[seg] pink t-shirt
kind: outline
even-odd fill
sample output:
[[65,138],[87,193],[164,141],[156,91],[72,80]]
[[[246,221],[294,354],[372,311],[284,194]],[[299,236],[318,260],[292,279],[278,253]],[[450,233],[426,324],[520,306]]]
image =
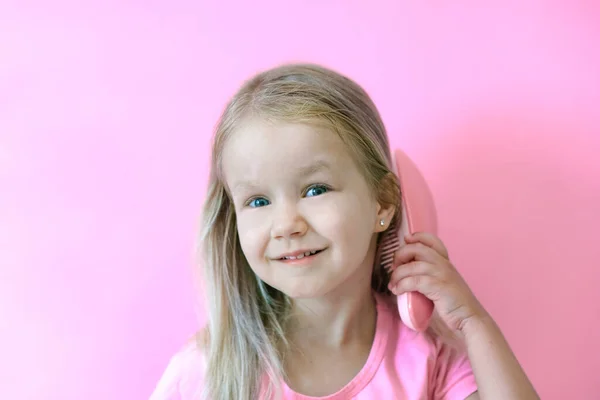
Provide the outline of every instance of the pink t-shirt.
[[[424,334],[412,331],[401,322],[395,303],[384,295],[376,294],[377,304],[377,325],[373,344],[366,363],[354,379],[336,393],[323,397],[312,397],[298,394],[283,383],[284,395],[283,400],[351,400],[383,399],[430,400],[463,400],[478,389],[466,354],[450,348]],[[202,388],[203,373],[205,366],[202,354],[193,343],[174,355],[149,400],[196,400]]]

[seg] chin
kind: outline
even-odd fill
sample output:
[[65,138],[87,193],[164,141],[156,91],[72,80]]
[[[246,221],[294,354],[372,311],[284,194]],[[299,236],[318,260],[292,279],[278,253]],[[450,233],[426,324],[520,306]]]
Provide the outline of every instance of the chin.
[[284,288],[278,289],[283,293],[290,298],[295,299],[304,299],[318,297],[320,293],[319,291],[304,287],[305,288]]
[[304,284],[300,284],[292,286],[288,286],[279,288],[278,289],[290,298],[298,300],[303,299],[310,299],[322,297],[326,295],[334,289],[328,286],[321,285],[311,285],[305,281]]
[[310,299],[320,297],[319,293],[304,291],[295,292],[291,292],[287,291],[288,292],[284,292],[288,297],[295,300]]

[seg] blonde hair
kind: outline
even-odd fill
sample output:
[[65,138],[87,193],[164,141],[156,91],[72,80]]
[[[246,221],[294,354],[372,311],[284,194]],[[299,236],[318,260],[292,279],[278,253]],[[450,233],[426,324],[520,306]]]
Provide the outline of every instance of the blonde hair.
[[[240,125],[252,117],[266,120],[317,124],[326,127],[340,136],[360,166],[365,179],[380,204],[394,206],[396,210],[392,224],[394,228],[398,222],[401,199],[399,183],[392,171],[392,162],[386,130],[374,103],[360,86],[343,75],[321,66],[309,64],[287,64],[259,73],[244,84],[228,103],[217,125],[213,145],[208,194],[204,205],[201,238],[203,261],[203,276],[208,308],[208,323],[202,344],[207,358],[207,369],[205,377],[205,395],[212,400],[218,400],[270,398],[280,389],[279,384],[283,378],[283,358],[288,346],[285,336],[291,301],[284,294],[263,283],[252,271],[242,251],[236,229],[236,215],[221,170],[223,149],[228,139]],[[372,287],[379,292],[387,292],[388,274],[376,264],[373,271]]]

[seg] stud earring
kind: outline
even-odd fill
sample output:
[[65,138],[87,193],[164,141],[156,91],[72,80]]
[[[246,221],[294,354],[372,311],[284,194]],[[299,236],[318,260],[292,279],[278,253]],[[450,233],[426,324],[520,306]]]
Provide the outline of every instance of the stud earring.
[[380,225],[383,226],[385,225],[385,220],[383,219],[380,220]]

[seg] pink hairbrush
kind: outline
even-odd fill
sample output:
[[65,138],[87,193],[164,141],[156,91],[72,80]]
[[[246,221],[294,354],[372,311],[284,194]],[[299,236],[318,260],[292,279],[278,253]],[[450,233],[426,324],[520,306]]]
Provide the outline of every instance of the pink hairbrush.
[[[391,272],[394,254],[404,240],[405,235],[410,233],[421,232],[437,233],[437,218],[436,211],[432,196],[426,181],[410,158],[400,150],[396,150],[393,155],[395,171],[399,179],[402,194],[401,215],[401,221],[400,226],[390,227],[393,231],[383,239],[385,241],[381,245],[380,256],[381,263],[385,269]],[[424,331],[428,327],[434,308],[433,302],[418,292],[409,292],[398,296],[398,309],[403,323],[415,331]]]

